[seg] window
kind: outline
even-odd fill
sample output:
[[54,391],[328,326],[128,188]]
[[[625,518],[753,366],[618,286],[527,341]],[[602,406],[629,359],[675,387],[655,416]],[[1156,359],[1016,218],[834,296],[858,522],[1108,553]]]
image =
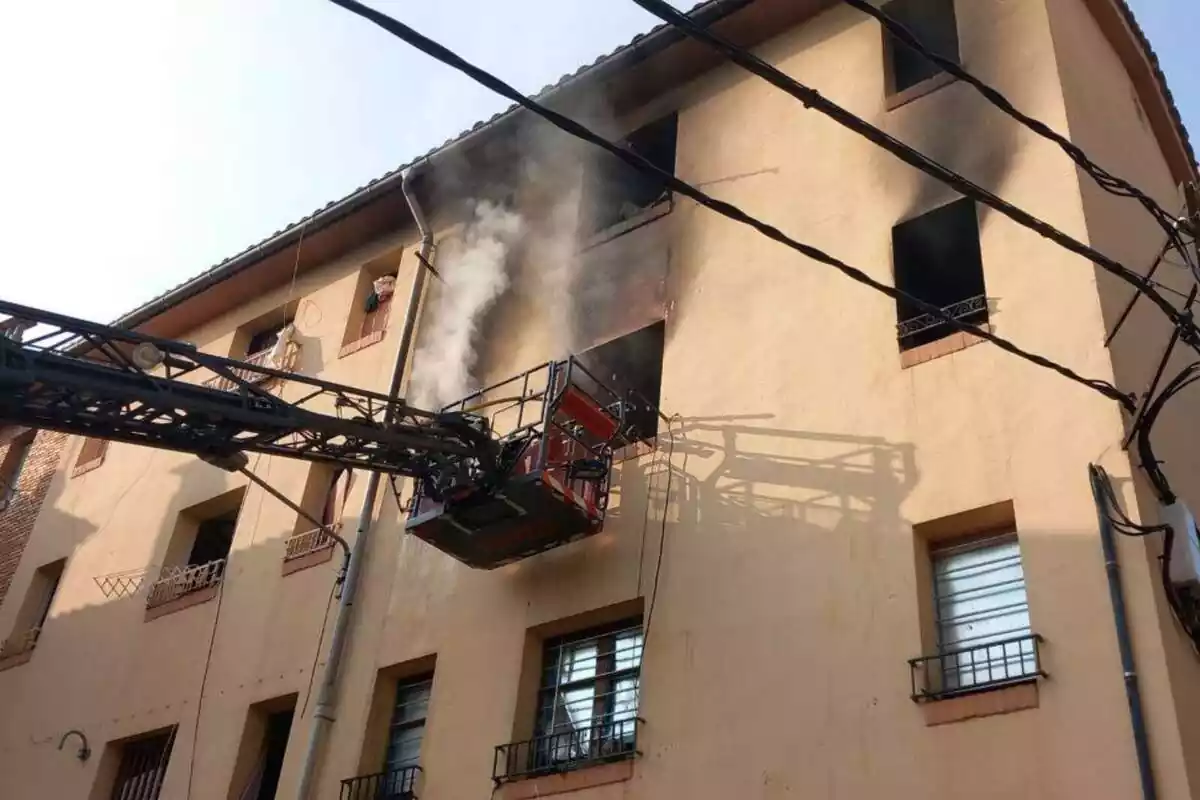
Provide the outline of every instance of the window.
[[246,356],[252,356],[269,351],[277,344],[283,331],[294,323],[290,318],[281,322],[273,324],[250,335],[246,350]]
[[[148,620],[212,599],[223,580],[245,487],[240,487],[181,511],[163,559],[164,565],[158,578],[151,586],[147,598]],[[186,602],[173,603],[186,597]]]
[[108,440],[88,437],[84,439],[80,447],[71,476],[76,476],[95,468],[103,462],[108,446]]
[[5,510],[17,494],[21,473],[28,457],[35,435],[35,431],[28,431],[11,439],[0,461],[0,510]]
[[[959,200],[897,225],[892,231],[895,287],[921,300],[939,307],[963,322],[980,325],[989,321],[975,204],[969,200]],[[954,328],[900,299],[897,304],[899,342],[902,352],[955,334]]]
[[237,511],[216,518],[203,520],[198,525],[197,532],[186,562],[186,567],[197,567],[223,560],[228,556],[236,527]]
[[[609,154],[599,156],[591,174],[590,200],[591,206],[588,216],[591,231],[601,231],[636,216],[642,211],[668,198],[669,190],[663,180],[635,169]],[[660,168],[674,174],[678,125],[678,114],[670,114],[632,133],[621,143],[628,149],[642,156]]]
[[617,755],[632,754],[638,708],[643,637],[641,620],[625,622],[606,630],[548,640],[545,646],[536,720],[534,754],[539,767],[559,767]]
[[119,744],[120,760],[110,797],[113,800],[159,800],[162,787],[174,740],[174,729]]
[[[632,431],[628,438],[632,441],[644,440],[657,435],[658,416],[665,342],[665,323],[659,322],[581,353],[578,358],[590,375],[620,396],[626,398],[625,417],[626,429]],[[604,392],[596,392],[597,397],[610,396]],[[582,380],[581,385],[587,390],[587,380]]]
[[288,743],[294,715],[294,709],[288,709],[267,715],[260,757],[252,783],[242,797],[246,800],[274,800],[280,777]]
[[60,559],[38,568],[34,573],[30,584],[18,613],[12,633],[0,646],[0,660],[31,653],[45,624],[65,568],[66,560]]
[[235,762],[228,797],[238,800],[275,800],[288,745],[293,721],[297,695],[292,694],[249,705]]
[[914,700],[938,699],[967,692],[987,690],[1030,681],[1042,675],[1039,649],[1040,637],[1032,632],[1019,543],[1015,533],[1002,533],[937,547],[929,552],[935,643],[935,654],[914,660]]
[[384,767],[384,772],[393,773],[418,767],[432,685],[432,676],[398,683],[389,731]]
[[[892,0],[881,9],[910,31],[926,48],[948,59],[959,61],[959,47],[954,0]],[[889,94],[900,93],[941,73],[941,69],[922,55],[896,39],[884,29]]]

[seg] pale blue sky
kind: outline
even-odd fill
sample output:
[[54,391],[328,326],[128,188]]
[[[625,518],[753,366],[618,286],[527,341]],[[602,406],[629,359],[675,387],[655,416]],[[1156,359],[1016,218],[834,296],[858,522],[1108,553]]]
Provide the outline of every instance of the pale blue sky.
[[[53,3],[10,3],[0,10],[0,231],[4,244],[0,297],[106,322],[503,108],[505,102],[324,0],[64,0]],[[531,93],[654,25],[656,20],[626,0],[377,0],[376,5]],[[1200,94],[1184,79],[1200,74],[1200,26],[1190,0],[1130,0],[1158,53],[1190,130],[1200,132]]]

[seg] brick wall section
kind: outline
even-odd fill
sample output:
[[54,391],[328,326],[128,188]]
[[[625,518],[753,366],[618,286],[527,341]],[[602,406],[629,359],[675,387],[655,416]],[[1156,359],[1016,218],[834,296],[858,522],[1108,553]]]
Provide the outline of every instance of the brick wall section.
[[[27,456],[16,487],[16,494],[6,508],[0,512],[0,603],[3,602],[54,475],[67,438],[65,434],[46,431],[38,431]],[[5,436],[0,445],[0,463],[8,452],[11,437]]]

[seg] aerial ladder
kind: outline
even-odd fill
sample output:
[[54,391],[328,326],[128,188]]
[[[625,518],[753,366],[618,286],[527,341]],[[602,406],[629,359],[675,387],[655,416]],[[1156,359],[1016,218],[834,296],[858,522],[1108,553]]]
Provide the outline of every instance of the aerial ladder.
[[629,392],[618,393],[593,376],[576,357],[550,361],[439,410],[417,409],[398,398],[277,368],[275,362],[249,363],[206,353],[193,345],[0,300],[0,381],[0,422],[192,454],[220,467],[245,471],[246,453],[261,453],[414,479],[406,530],[470,566],[489,569],[595,534],[603,525],[614,453],[643,437],[628,421],[630,410],[649,405]]

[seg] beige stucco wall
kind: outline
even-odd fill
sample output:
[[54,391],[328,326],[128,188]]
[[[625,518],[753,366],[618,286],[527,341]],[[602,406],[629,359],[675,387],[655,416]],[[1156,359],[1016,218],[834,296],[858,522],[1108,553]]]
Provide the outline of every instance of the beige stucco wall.
[[[599,537],[491,573],[471,571],[402,532],[394,502],[384,493],[344,670],[338,718],[319,774],[320,798],[336,798],[338,780],[359,773],[374,683],[380,668],[437,655],[423,756],[425,800],[489,797],[492,747],[511,738],[527,629],[650,593],[661,534],[667,537],[643,671],[641,715],[647,720],[632,781],[579,792],[580,799],[690,797],[1129,798],[1137,793],[1137,776],[1085,464],[1100,459],[1117,477],[1130,475],[1114,403],[985,345],[901,370],[892,302],[708,212],[683,203],[652,225],[669,243],[667,340],[661,406],[678,418],[659,452],[617,468],[611,518]],[[163,796],[202,798],[226,798],[248,705],[295,691],[304,701],[335,563],[281,578],[278,568],[295,516],[251,486],[239,521],[195,738],[197,704],[217,601],[146,623],[139,600],[104,600],[92,577],[160,560],[178,511],[233,487],[238,481],[185,456],[113,444],[103,467],[71,481],[60,469],[13,586],[18,597],[37,565],[68,555],[66,578],[32,662],[0,674],[0,797],[87,797],[101,759],[80,765],[53,747],[66,728],[83,727],[99,752],[104,742],[171,724],[180,725]],[[667,98],[680,108],[678,173],[884,280],[890,280],[890,228],[954,196],[763,83],[723,67]],[[931,728],[910,698],[907,659],[920,653],[919,600],[911,527],[920,522],[1006,500],[1014,502],[1034,628],[1047,639],[1039,709]],[[1070,164],[1056,149],[1003,121],[962,85],[951,85],[889,113],[885,108],[878,26],[841,7],[760,47],[762,55],[832,98],[1081,239],[1098,234],[1092,208]],[[1112,379],[1094,269],[994,213],[980,213],[984,265],[995,331],[1094,378]],[[297,299],[302,371],[350,384],[385,387],[398,336],[338,360],[359,264],[406,243],[397,295],[404,297],[414,264],[411,231],[301,277],[296,285],[250,301],[190,337],[205,349],[226,353],[238,325]],[[958,4],[966,65],[1058,129],[1084,125],[1065,102],[1079,50],[1051,37],[1050,15],[1041,0]],[[1189,797],[1172,697],[1186,665],[1166,641],[1144,554],[1123,543],[1131,607],[1164,799]],[[263,458],[254,469],[292,497],[303,492],[306,464]],[[553,343],[506,342],[485,372],[534,365]],[[311,706],[294,725],[279,796],[291,797],[311,719]],[[353,531],[364,482],[360,476],[347,505],[346,529]],[[669,456],[671,503],[663,522],[661,500]],[[16,604],[0,607],[0,631],[11,624]],[[1053,14],[1076,13],[1061,0]]]
[[[1072,137],[1095,161],[1146,191],[1171,213],[1183,212],[1182,196],[1152,133],[1142,107],[1154,100],[1139,95],[1111,45],[1080,0],[1057,0],[1048,4]],[[1169,610],[1158,580],[1161,536],[1145,541],[1119,541],[1131,606],[1136,610],[1135,644],[1144,693],[1152,700],[1149,709],[1154,765],[1166,786],[1185,792],[1179,761],[1186,763],[1186,778],[1193,794],[1200,790],[1200,661]],[[1145,274],[1166,236],[1135,201],[1114,197],[1082,175],[1079,186],[1086,217],[1088,241],[1101,251]],[[1168,341],[1171,326],[1159,310],[1143,299],[1137,305],[1111,346],[1115,377],[1121,389],[1141,396],[1146,391]],[[1193,445],[1198,398],[1193,390],[1175,397],[1154,426],[1153,445],[1175,492],[1194,508],[1200,497],[1200,456]],[[1106,328],[1111,331],[1133,292],[1127,283],[1096,270]],[[1124,482],[1129,503],[1148,521],[1158,521],[1156,500],[1139,470],[1137,483]],[[1185,269],[1164,263],[1154,278],[1175,291],[1187,291],[1193,282]],[[1177,347],[1166,374],[1167,380],[1194,359],[1186,346]],[[1182,304],[1180,296],[1164,293],[1179,308]],[[1169,733],[1172,725],[1179,727],[1178,740]],[[1169,257],[1181,264],[1178,253]]]

